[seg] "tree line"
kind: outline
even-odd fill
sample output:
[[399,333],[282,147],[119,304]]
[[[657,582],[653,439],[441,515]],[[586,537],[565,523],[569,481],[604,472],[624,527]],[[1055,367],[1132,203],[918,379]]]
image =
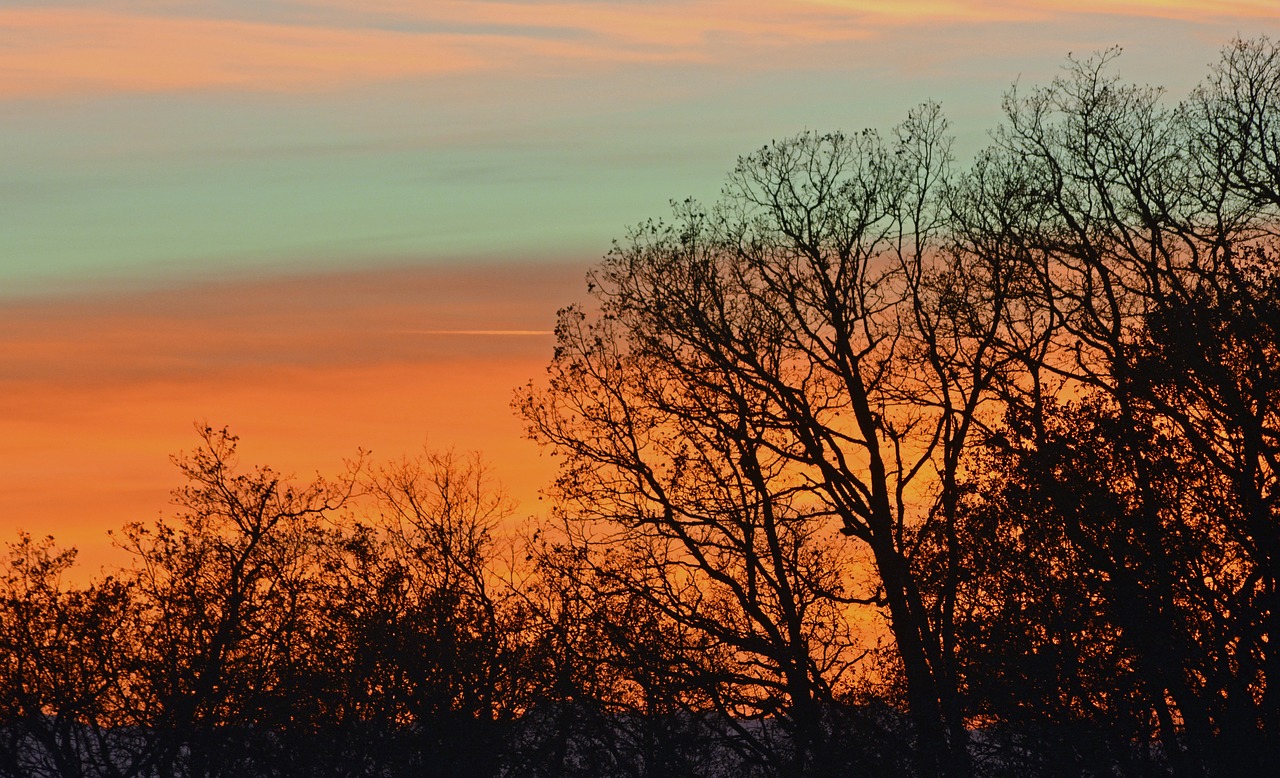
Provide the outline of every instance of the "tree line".
[[671,218],[637,225],[588,277],[592,304],[561,310],[548,378],[518,392],[515,405],[534,437],[561,458],[554,520],[504,545],[493,533],[508,510],[475,461],[436,455],[332,482],[290,485],[269,469],[235,470],[234,437],[207,429],[197,453],[177,460],[186,479],[175,519],[121,531],[134,564],[82,588],[62,583],[73,553],[25,536],[9,548],[0,617],[0,773],[68,775],[1014,775],[1210,776],[1261,773],[1280,759],[1280,669],[1277,576],[1280,547],[1280,48],[1262,38],[1230,43],[1203,83],[1180,103],[1115,75],[1116,51],[1070,61],[1052,84],[1006,94],[1003,120],[972,164],[958,165],[941,108],[926,103],[887,133],[802,133],[741,157],[715,204],[674,203]]

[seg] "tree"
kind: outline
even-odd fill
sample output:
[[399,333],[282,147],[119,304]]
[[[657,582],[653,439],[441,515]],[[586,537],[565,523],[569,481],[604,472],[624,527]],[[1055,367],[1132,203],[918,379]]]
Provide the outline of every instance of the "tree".
[[[620,243],[588,280],[599,311],[563,311],[547,389],[525,391],[519,403],[533,436],[566,457],[558,485],[577,544],[592,565],[680,622],[777,673],[781,715],[798,738],[797,754],[822,751],[813,709],[830,696],[822,664],[804,665],[822,609],[836,603],[879,605],[887,618],[919,747],[918,770],[929,775],[968,772],[965,717],[990,702],[969,685],[983,670],[962,662],[1009,656],[1029,634],[975,634],[971,617],[1001,605],[981,600],[1012,584],[991,560],[1006,559],[990,535],[1019,539],[1030,558],[1018,560],[1042,618],[1039,641],[1114,631],[1093,656],[1119,658],[1122,673],[1094,675],[1094,693],[1129,702],[1106,709],[1106,738],[1138,733],[1143,715],[1159,723],[1143,735],[1179,775],[1226,770],[1243,750],[1271,754],[1275,744],[1276,600],[1280,375],[1276,264],[1280,219],[1280,53],[1263,38],[1230,45],[1204,85],[1180,106],[1166,106],[1162,90],[1123,83],[1114,73],[1115,51],[1068,63],[1065,74],[1047,86],[1009,93],[993,143],[963,175],[951,174],[944,124],[935,107],[918,110],[885,142],[875,135],[801,135],[742,158],[713,209],[678,204],[672,224],[647,222]],[[812,574],[807,553],[865,560],[876,573],[868,591]],[[1095,501],[1091,520],[1069,493],[1032,487],[1057,472]],[[1021,505],[1001,523],[965,501],[976,488],[993,505]],[[982,486],[1013,474],[1035,500]],[[860,543],[833,551],[820,533],[835,526]],[[1060,692],[1069,680],[1060,669],[1036,680]],[[1070,539],[1070,553],[1049,553],[1053,537]],[[744,688],[770,689],[770,679],[741,679]],[[961,647],[960,638],[1010,643]],[[1059,722],[1085,709],[1067,706]]]
[[42,775],[75,778],[89,775],[134,776],[140,768],[139,744],[127,700],[132,642],[128,626],[134,607],[129,588],[117,579],[107,578],[82,588],[69,586],[62,578],[74,563],[75,550],[59,550],[50,536],[39,541],[24,533],[9,548],[0,577],[0,774],[15,778]]
[[[1112,700],[1138,688],[1137,708],[1159,721],[1157,738],[1176,774],[1191,775],[1238,770],[1243,753],[1275,754],[1274,679],[1276,500],[1277,385],[1275,236],[1280,217],[1272,190],[1280,71],[1274,45],[1264,39],[1230,45],[1205,85],[1178,108],[1165,107],[1161,90],[1123,83],[1113,72],[1114,52],[1068,64],[1067,73],[1049,85],[1006,99],[1006,118],[986,159],[989,190],[1005,192],[1006,204],[965,225],[976,249],[1009,258],[1034,285],[1022,341],[1042,344],[1031,370],[1004,390],[1012,428],[987,442],[1017,462],[1011,490],[1057,478],[1056,497],[1008,515],[1026,541],[1065,532],[1074,552],[1039,580],[1059,582],[1078,597],[1067,612],[1101,607],[1101,622],[1116,629],[1126,672],[1110,681]],[[1049,634],[1064,635],[1075,627],[1048,622]],[[1094,495],[1091,511],[1081,511],[1080,495]],[[1058,600],[1063,592],[1042,588],[1038,596]],[[995,504],[1008,504],[1008,491],[999,491]],[[1090,413],[1071,408],[1085,400]]]
[[[915,553],[922,538],[954,536],[961,454],[1009,357],[992,346],[1006,322],[1010,285],[1003,258],[965,250],[943,234],[951,190],[945,122],[935,106],[924,106],[896,129],[889,144],[870,131],[857,136],[807,134],[776,143],[740,160],[717,206],[709,212],[690,202],[676,207],[674,224],[648,223],[635,230],[589,278],[599,315],[568,309],[561,316],[548,389],[526,391],[519,403],[533,436],[566,457],[558,486],[583,546],[614,554],[615,577],[686,625],[729,645],[748,666],[768,669],[740,679],[761,698],[729,713],[776,712],[793,726],[801,771],[810,751],[822,751],[819,709],[831,699],[854,649],[838,612],[857,603],[883,605],[896,647],[917,732],[921,772],[962,774],[968,770],[965,731],[957,691],[953,636],[955,557],[947,559],[951,587],[926,600]],[[851,558],[822,535],[835,528],[854,538],[876,573],[871,591],[853,597],[843,577]]]
[[188,483],[173,494],[179,509],[175,524],[161,520],[150,526],[134,523],[125,527],[120,544],[135,557],[124,578],[140,600],[136,621],[138,676],[130,693],[152,742],[147,760],[158,776],[239,774],[279,762],[276,734],[294,721],[294,706],[307,704],[309,690],[292,683],[307,674],[307,622],[325,596],[315,573],[316,552],[326,541],[322,520],[345,502],[353,489],[350,481],[331,484],[321,479],[295,488],[268,467],[238,472],[235,435],[207,427],[198,428],[203,445],[188,456],[173,459]]
[[731,650],[704,632],[684,625],[625,580],[619,581],[617,568],[602,569],[589,551],[574,543],[572,535],[542,526],[526,544],[532,566],[518,590],[532,617],[528,630],[534,674],[542,683],[519,731],[525,747],[513,775],[693,776],[763,768],[775,773],[786,765],[788,745],[778,743],[778,729],[746,725],[725,715],[742,689],[735,688],[735,666]]
[[987,455],[983,476],[966,506],[961,525],[968,574],[962,593],[961,640],[970,710],[988,726],[985,741],[1004,745],[995,763],[1014,774],[1145,774],[1175,768],[1187,736],[1174,725],[1178,712],[1154,661],[1173,661],[1189,677],[1211,677],[1223,605],[1209,580],[1231,576],[1236,554],[1221,529],[1222,493],[1211,471],[1193,458],[1185,445],[1150,426],[1151,418],[1129,420],[1107,402],[1094,399],[1051,408],[1040,431],[1016,416]]
[[328,594],[316,617],[325,642],[322,660],[330,677],[331,707],[336,715],[330,725],[349,732],[361,752],[353,764],[371,763],[397,774],[480,776],[496,774],[503,762],[510,723],[521,710],[526,660],[520,655],[519,614],[495,573],[495,527],[512,509],[478,456],[465,458],[448,453],[430,453],[375,470],[364,479],[366,518],[343,530],[342,537],[330,546],[322,568]]

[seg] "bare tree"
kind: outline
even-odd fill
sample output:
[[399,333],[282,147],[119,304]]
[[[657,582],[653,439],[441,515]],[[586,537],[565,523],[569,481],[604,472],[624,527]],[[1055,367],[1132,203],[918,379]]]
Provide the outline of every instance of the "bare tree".
[[287,685],[298,665],[305,665],[305,624],[321,593],[315,574],[316,550],[325,543],[323,517],[337,509],[351,494],[352,482],[330,484],[321,479],[297,489],[268,467],[239,473],[236,458],[237,438],[224,429],[200,428],[203,445],[190,455],[173,459],[188,482],[173,494],[179,510],[175,523],[129,524],[122,533],[121,546],[135,555],[125,577],[142,603],[136,625],[140,674],[132,691],[154,741],[149,760],[159,776],[237,774],[254,755],[253,738],[269,738],[274,726],[291,718],[291,706],[306,699]]
[[[889,143],[874,135],[806,135],[773,144],[740,161],[718,206],[709,214],[690,202],[677,207],[675,224],[647,223],[616,249],[590,278],[601,312],[590,319],[574,308],[563,312],[548,390],[527,392],[520,403],[533,435],[567,457],[558,486],[572,518],[607,531],[582,542],[627,555],[624,569],[655,571],[634,587],[665,603],[680,620],[716,636],[743,619],[730,644],[745,655],[767,655],[782,681],[752,680],[759,689],[775,686],[797,723],[831,689],[853,646],[823,661],[836,624],[831,609],[859,603],[883,606],[895,643],[920,744],[920,769],[930,775],[968,771],[952,639],[956,558],[945,560],[952,586],[927,600],[915,555],[923,538],[953,536],[961,453],[1010,357],[997,334],[1006,324],[1010,281],[1000,258],[969,251],[945,233],[951,196],[949,143],[938,108],[925,105],[895,130]],[[877,572],[871,589],[855,596],[837,574],[847,570],[849,552],[865,554]],[[839,552],[821,538],[834,527],[861,543]],[[648,545],[631,551],[638,536]]]
[[512,507],[477,454],[429,453],[375,470],[365,480],[367,525],[354,527],[342,555],[328,564],[334,593],[325,618],[340,631],[339,646],[350,662],[343,685],[354,692],[348,699],[354,717],[387,739],[378,760],[402,771],[463,776],[495,774],[501,765],[510,723],[520,711],[523,665],[518,637],[519,620],[501,580],[495,577],[497,525],[511,514]]
[[[1063,76],[1043,88],[1011,93],[988,160],[990,190],[1006,193],[1007,206],[985,210],[1004,219],[971,220],[974,250],[1004,256],[1037,286],[1025,318],[1024,341],[1041,344],[1033,368],[1004,394],[1010,406],[1011,433],[988,439],[1019,459],[1025,479],[1036,480],[1036,468],[1055,467],[1084,494],[1099,487],[1118,508],[1083,512],[1067,486],[1057,498],[1057,508],[1024,521],[1058,521],[1090,555],[1077,559],[1094,577],[1086,597],[1105,602],[1131,660],[1127,680],[1137,680],[1174,772],[1190,776],[1233,769],[1242,754],[1273,748],[1277,723],[1261,700],[1274,695],[1277,654],[1270,647],[1275,620],[1277,412],[1276,277],[1277,200],[1273,194],[1280,73],[1274,45],[1262,39],[1231,44],[1203,87],[1181,106],[1167,106],[1162,90],[1125,83],[1115,73],[1115,51],[1069,63]],[[1064,446],[1112,476],[1102,484],[1059,455]],[[1078,440],[1063,443],[1063,421]],[[1071,403],[1094,408],[1091,417]]]
[[15,778],[33,776],[131,776],[141,768],[141,756],[127,699],[133,642],[128,630],[133,605],[129,588],[116,579],[106,578],[83,587],[72,586],[63,578],[74,564],[75,550],[58,550],[50,537],[38,541],[23,533],[9,548],[0,577],[0,774]]

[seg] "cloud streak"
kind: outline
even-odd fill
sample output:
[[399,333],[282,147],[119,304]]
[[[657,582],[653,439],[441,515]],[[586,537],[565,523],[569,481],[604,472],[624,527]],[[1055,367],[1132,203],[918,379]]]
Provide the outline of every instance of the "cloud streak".
[[577,297],[582,268],[575,266],[495,266],[391,269],[281,275],[114,294],[81,294],[61,300],[12,301],[0,307],[0,360],[6,367],[0,386],[10,382],[61,383],[94,386],[153,377],[267,369],[349,366],[394,362],[489,360],[546,353],[546,345],[524,342],[550,336],[556,308]]
[[551,352],[548,336],[555,309],[581,296],[582,266],[402,269],[252,278],[204,285],[0,303],[0,398],[0,539],[19,529],[51,533],[84,549],[91,567],[112,557],[104,530],[157,515],[178,478],[166,457],[193,444],[192,422],[228,425],[245,439],[245,460],[304,475],[317,471],[333,472],[361,446],[382,459],[414,452],[423,445],[481,450],[526,511],[536,511],[538,490],[549,483],[554,467],[522,435],[522,425],[508,407],[515,387],[542,374]]
[[402,330],[403,334],[442,335],[479,336],[495,336],[499,337],[510,336],[520,337],[525,336],[549,336],[554,335],[554,331],[550,330]]
[[0,50],[0,96],[13,98],[66,93],[141,92],[215,88],[260,91],[287,91],[424,75],[441,75],[484,68],[489,64],[475,52],[475,42],[458,35],[421,36],[374,30],[352,30],[213,19],[177,19],[91,9],[10,9],[0,10],[0,34],[13,43]]
[[828,46],[864,41],[903,27],[1053,21],[1097,14],[1187,21],[1280,19],[1280,10],[1269,0],[1154,0],[1017,2],[1008,0],[807,0],[801,2],[704,0],[685,2],[482,2],[446,0],[425,3],[402,0],[313,0],[268,8],[229,2],[182,7],[181,16],[166,4],[136,3],[46,6],[30,4],[0,10],[0,99],[56,95],[193,90],[277,91],[290,92],[342,88],[358,84],[471,73],[571,73],[587,65],[683,64],[745,68],[820,67]]

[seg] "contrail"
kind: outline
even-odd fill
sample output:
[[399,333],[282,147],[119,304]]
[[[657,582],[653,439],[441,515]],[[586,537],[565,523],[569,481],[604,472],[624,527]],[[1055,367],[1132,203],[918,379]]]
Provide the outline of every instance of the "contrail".
[[488,336],[549,336],[555,333],[550,330],[398,330],[397,333],[404,334],[443,335]]

